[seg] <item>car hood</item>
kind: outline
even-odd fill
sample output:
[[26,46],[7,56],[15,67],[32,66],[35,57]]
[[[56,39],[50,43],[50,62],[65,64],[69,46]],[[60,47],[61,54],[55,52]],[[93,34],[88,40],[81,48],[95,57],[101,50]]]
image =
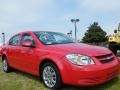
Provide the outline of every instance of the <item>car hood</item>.
[[77,53],[90,56],[94,56],[103,55],[111,53],[110,50],[109,50],[106,48],[97,46],[91,45],[80,43],[71,43],[67,44],[63,44],[51,45],[50,46],[53,50],[57,50],[57,52],[65,50],[63,51],[67,51],[67,53]]

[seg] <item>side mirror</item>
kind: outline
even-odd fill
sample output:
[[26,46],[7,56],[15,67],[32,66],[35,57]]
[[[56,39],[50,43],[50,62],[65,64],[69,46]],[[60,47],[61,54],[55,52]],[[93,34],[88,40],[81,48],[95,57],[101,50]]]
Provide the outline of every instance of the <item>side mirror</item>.
[[35,44],[34,46],[33,43],[30,41],[26,41],[22,43],[22,46],[26,47],[30,47],[35,48]]

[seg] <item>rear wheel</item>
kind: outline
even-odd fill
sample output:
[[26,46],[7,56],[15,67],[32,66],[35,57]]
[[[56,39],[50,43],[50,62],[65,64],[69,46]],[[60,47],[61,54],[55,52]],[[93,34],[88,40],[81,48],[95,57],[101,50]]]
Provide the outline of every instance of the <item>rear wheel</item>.
[[58,69],[53,63],[49,62],[48,62],[44,64],[42,68],[42,76],[43,82],[45,85],[47,87],[51,89],[59,89],[61,86],[61,82],[62,84],[61,80],[62,82],[61,77],[61,76]]
[[7,73],[10,72],[11,69],[9,65],[6,57],[4,57],[2,61],[2,65],[3,71]]

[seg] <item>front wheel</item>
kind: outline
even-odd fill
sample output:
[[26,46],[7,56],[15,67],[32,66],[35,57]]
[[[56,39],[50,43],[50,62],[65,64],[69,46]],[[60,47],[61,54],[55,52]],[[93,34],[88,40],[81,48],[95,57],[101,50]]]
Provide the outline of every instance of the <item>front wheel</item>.
[[45,85],[47,87],[51,89],[59,89],[61,87],[61,83],[62,79],[61,81],[61,76],[58,69],[53,63],[49,62],[48,62],[44,64],[42,68],[42,76],[43,82]]

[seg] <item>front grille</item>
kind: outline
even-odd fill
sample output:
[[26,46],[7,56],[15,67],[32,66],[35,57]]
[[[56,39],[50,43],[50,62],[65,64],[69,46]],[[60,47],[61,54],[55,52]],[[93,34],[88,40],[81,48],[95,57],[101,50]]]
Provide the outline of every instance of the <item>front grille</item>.
[[103,64],[108,63],[114,60],[114,55],[113,57],[112,53],[109,54],[98,56],[95,57]]
[[110,57],[112,56],[112,53],[108,54],[99,56],[96,56],[97,59],[100,59]]
[[99,61],[102,63],[106,63],[110,62],[114,60],[114,57],[112,57],[112,58],[104,60]]

